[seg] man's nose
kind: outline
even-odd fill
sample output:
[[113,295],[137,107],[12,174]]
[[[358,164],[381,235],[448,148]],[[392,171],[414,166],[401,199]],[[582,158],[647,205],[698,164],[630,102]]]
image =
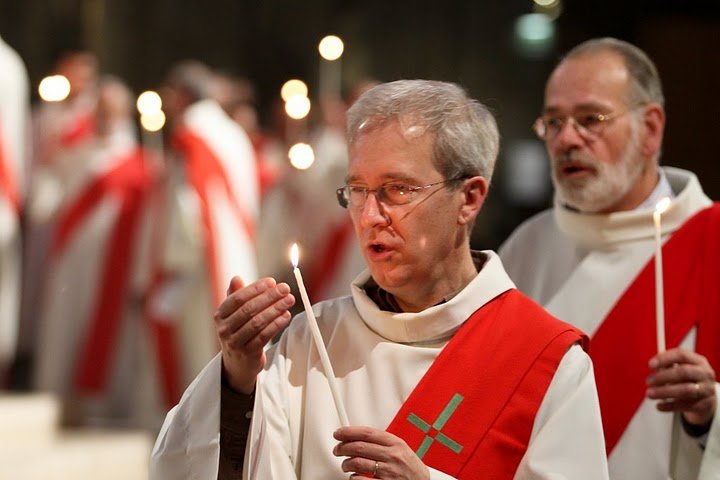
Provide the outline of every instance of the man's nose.
[[389,219],[382,203],[377,199],[377,192],[368,192],[364,205],[360,208],[360,218],[361,226],[365,228],[369,228],[385,224],[389,224]]
[[585,144],[585,140],[578,130],[578,126],[574,119],[568,118],[554,138],[549,141],[548,144],[549,149],[554,152],[565,152],[571,149],[580,147]]

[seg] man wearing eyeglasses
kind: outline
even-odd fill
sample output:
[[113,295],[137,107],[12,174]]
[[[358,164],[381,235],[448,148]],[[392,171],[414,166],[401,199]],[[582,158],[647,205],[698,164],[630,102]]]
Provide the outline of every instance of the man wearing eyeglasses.
[[[591,334],[591,352],[597,380],[611,479],[720,479],[720,424],[716,414],[718,390],[715,372],[720,365],[720,211],[703,192],[694,173],[658,165],[665,122],[664,100],[658,72],[650,59],[639,49],[620,40],[607,38],[587,41],[574,49],[556,66],[546,85],[544,111],[533,127],[548,147],[555,193],[555,206],[522,224],[500,249],[500,255],[518,288],[546,307],[551,313]],[[656,204],[666,196],[672,199],[669,209],[660,217],[663,243],[665,331],[667,350],[658,347],[656,327],[654,256],[656,246],[653,216]]]
[[551,316],[515,289],[493,251],[470,252],[469,233],[485,199],[500,141],[495,121],[487,109],[454,84],[419,80],[385,83],[366,91],[348,112],[349,167],[345,185],[337,190],[339,203],[348,210],[368,268],[352,284],[352,295],[320,303],[314,308],[350,425],[342,426],[303,314],[299,315],[266,354],[262,347],[291,322],[289,309],[295,301],[288,285],[267,278],[245,286],[237,277],[214,319],[223,351],[187,391],[181,403],[169,415],[153,451],[152,478],[360,479],[364,477],[390,479],[606,479],[607,474],[598,404],[590,360],[581,347],[585,335]]

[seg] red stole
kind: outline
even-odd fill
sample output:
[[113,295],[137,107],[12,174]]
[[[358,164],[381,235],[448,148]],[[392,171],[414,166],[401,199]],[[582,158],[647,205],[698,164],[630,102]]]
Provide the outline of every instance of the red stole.
[[80,144],[84,141],[91,137],[96,128],[95,116],[89,112],[81,115],[77,114],[75,118],[67,125],[60,134],[59,142],[62,148],[69,148]]
[[[652,258],[617,302],[591,340],[591,350],[603,421],[607,452],[610,454],[645,397],[646,386],[645,379],[650,372],[647,361],[657,353],[655,329],[655,307],[654,258]],[[715,371],[720,371],[720,268],[720,202],[696,214],[677,230],[663,246],[664,300],[666,316],[666,340],[668,349],[677,347],[693,327],[697,327],[696,351],[707,357]]]
[[472,315],[443,350],[403,405],[387,430],[405,440],[426,465],[462,480],[491,479],[512,479],[527,448],[535,416],[560,361],[570,346],[579,341],[585,346],[588,340],[580,331],[552,317],[539,306],[517,290],[511,289],[480,308]]
[[10,156],[8,153],[7,146],[4,142],[4,138],[2,129],[2,125],[0,122],[0,191],[18,215],[20,211],[20,200],[19,187]]
[[219,256],[216,237],[217,233],[214,227],[211,212],[210,188],[218,184],[222,189],[222,193],[227,197],[239,224],[243,226],[249,237],[253,240],[255,235],[253,219],[243,210],[242,203],[235,195],[229,182],[227,174],[221,162],[203,139],[188,129],[182,129],[173,136],[173,143],[184,154],[185,158],[188,180],[200,198],[200,205],[203,230],[205,236],[206,256],[212,293],[212,301],[215,305],[219,305],[225,297],[225,286],[220,278],[219,265],[222,260]]
[[172,275],[167,273],[163,267],[163,255],[168,227],[168,216],[166,198],[168,194],[167,189],[167,182],[156,184],[154,190],[148,198],[148,207],[151,211],[154,222],[151,230],[149,251],[150,255],[149,262],[150,280],[145,297],[143,308],[143,315],[152,332],[151,337],[153,343],[165,404],[170,409],[179,402],[182,392],[182,376],[180,342],[176,319],[169,314],[158,311],[154,301],[172,279]]
[[144,166],[142,152],[136,149],[119,162],[117,166],[90,183],[64,213],[59,222],[51,249],[53,256],[57,256],[66,246],[94,208],[105,198],[112,195],[121,205],[113,231],[110,235],[101,275],[98,296],[92,311],[87,334],[78,354],[74,378],[74,382],[80,391],[87,393],[97,393],[103,391],[110,372],[126,299],[128,298],[131,274],[136,244],[136,234],[152,183],[152,179]]
[[[154,264],[151,268],[152,277],[143,310],[143,315],[151,331],[150,337],[155,355],[155,359],[158,370],[165,406],[169,409],[178,403],[182,394],[182,381],[181,364],[182,354],[180,350],[180,341],[175,320],[159,314],[151,307],[151,301],[156,292],[160,290],[167,280],[167,276],[157,267],[157,256],[150,261]],[[154,248],[152,252],[158,252]]]

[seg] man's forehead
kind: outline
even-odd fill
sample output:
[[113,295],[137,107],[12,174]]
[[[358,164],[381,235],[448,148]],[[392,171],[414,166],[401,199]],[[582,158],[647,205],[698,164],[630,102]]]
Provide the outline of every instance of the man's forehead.
[[546,87],[544,111],[550,113],[557,111],[582,111],[615,108],[624,102],[628,86],[628,73],[623,61],[619,56],[610,52],[599,52],[566,59],[561,62],[551,75]]
[[569,75],[587,80],[590,79],[605,79],[614,78],[618,81],[625,82],[628,77],[628,73],[625,61],[622,56],[615,52],[602,50],[602,51],[588,52],[564,59],[555,68],[551,74],[550,79],[550,83],[557,77],[561,77],[565,78]]

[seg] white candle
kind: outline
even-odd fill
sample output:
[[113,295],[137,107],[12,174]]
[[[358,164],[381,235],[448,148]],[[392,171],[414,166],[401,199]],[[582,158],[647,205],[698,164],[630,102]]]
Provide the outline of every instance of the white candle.
[[153,159],[152,163],[154,163],[153,167],[158,168],[162,165],[164,153],[164,142],[162,130],[166,120],[166,117],[163,111],[158,109],[149,113],[142,113],[140,120],[143,149],[146,155],[146,160]]
[[158,132],[153,132],[152,137],[153,145],[156,151],[157,158],[156,163],[154,166],[159,169],[164,165],[164,140],[162,130],[161,128]]
[[320,60],[319,85],[319,91],[322,97],[341,98],[342,94],[342,69],[341,58],[333,61],[322,59]]
[[299,257],[299,250],[297,244],[293,244],[291,248],[291,260],[294,268],[293,270],[304,307],[312,336],[324,370],[342,426],[349,426],[348,418],[339,391],[334,372],[315,317],[304,284],[301,273],[298,267]]
[[344,44],[341,38],[335,35],[328,35],[321,40],[318,46],[318,50],[321,55],[319,77],[319,90],[321,98],[327,96],[341,98],[342,93],[341,68],[341,59],[344,49]]
[[160,96],[157,92],[148,90],[141,93],[138,97],[136,103],[137,109],[141,116],[140,121],[141,125],[142,145],[146,154],[150,154],[154,149],[158,154],[161,161],[163,154],[163,146],[162,129],[166,121],[166,117],[162,109],[162,100]]
[[143,157],[144,161],[148,164],[150,163],[150,159],[148,158],[150,154],[150,142],[149,138],[150,132],[145,128],[141,126],[140,130],[141,136],[141,142]]
[[664,287],[663,276],[662,253],[661,230],[661,216],[667,209],[670,203],[670,199],[666,197],[658,202],[653,213],[653,218],[655,229],[655,289],[656,311],[656,327],[657,349],[658,353],[664,352],[666,348],[665,331],[664,306]]
[[141,142],[143,157],[146,167],[157,172],[162,167],[164,159],[163,157],[164,153],[162,130],[156,131],[147,130],[147,129],[141,126]]

